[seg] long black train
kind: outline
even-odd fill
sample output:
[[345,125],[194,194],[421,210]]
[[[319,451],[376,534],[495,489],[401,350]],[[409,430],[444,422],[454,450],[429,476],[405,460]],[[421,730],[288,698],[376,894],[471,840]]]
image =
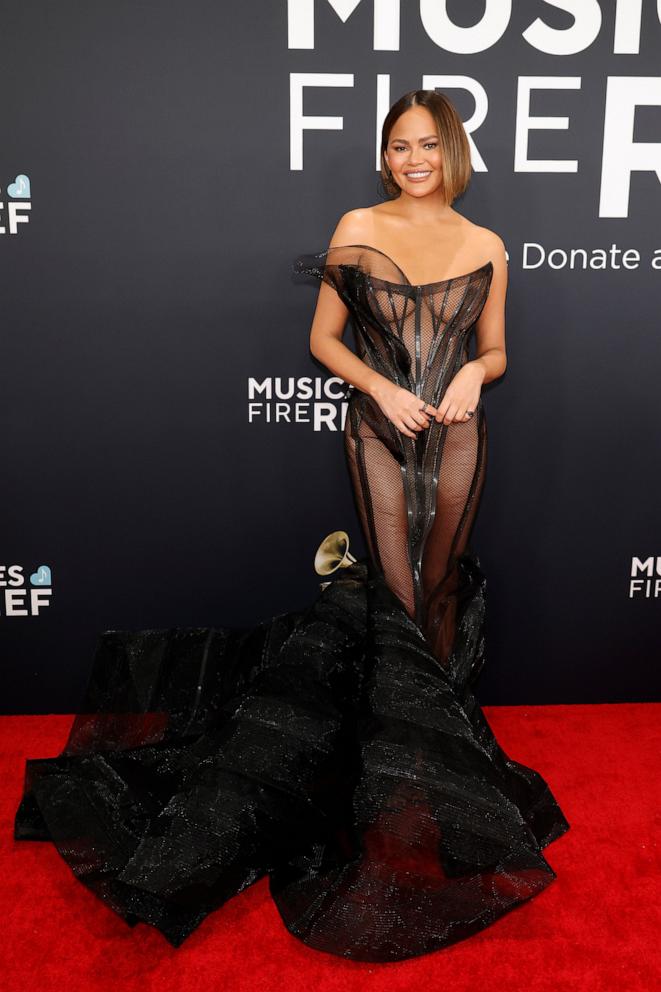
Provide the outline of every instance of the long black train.
[[[541,774],[508,757],[498,744],[473,693],[484,664],[485,575],[467,543],[484,481],[486,429],[482,403],[466,424],[433,425],[414,441],[397,432],[368,397],[351,387],[345,438],[348,464],[370,553],[336,575],[307,608],[280,614],[246,629],[227,626],[101,633],[83,701],[59,756],[26,760],[24,787],[13,825],[16,840],[51,840],[76,877],[131,926],[148,922],[178,948],[210,913],[265,874],[278,911],[291,934],[312,948],[359,961],[390,962],[431,952],[472,935],[543,890],[556,876],[541,850],[570,827]],[[468,336],[488,295],[492,263],[454,279],[414,287],[391,259],[369,246],[351,245],[296,258],[293,271],[322,279],[337,290],[349,309],[359,352],[370,365],[435,404],[467,355]]]

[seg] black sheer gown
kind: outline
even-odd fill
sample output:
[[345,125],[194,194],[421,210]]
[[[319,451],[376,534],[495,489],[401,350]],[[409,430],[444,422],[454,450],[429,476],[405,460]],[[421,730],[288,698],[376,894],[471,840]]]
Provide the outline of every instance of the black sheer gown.
[[[472,692],[484,663],[485,577],[468,543],[486,472],[486,424],[482,401],[467,423],[433,424],[412,440],[393,427],[370,397],[350,386],[345,438],[348,467],[369,552],[367,557],[335,571],[317,599],[304,609],[269,618],[250,630],[228,627],[102,632],[83,702],[60,756],[26,761],[24,792],[15,817],[14,838],[51,841],[79,879],[132,926],[142,921],[159,929],[171,944],[178,947],[209,913],[264,875],[284,924],[293,935],[313,948],[356,960],[386,962],[428,953],[474,934],[546,887],[556,876],[541,850],[570,827],[542,776],[502,752]],[[348,245],[297,257],[293,269],[331,284],[349,309],[358,353],[368,364],[435,405],[468,355],[468,339],[488,295],[493,263],[454,278],[415,287],[387,255],[368,246]]]

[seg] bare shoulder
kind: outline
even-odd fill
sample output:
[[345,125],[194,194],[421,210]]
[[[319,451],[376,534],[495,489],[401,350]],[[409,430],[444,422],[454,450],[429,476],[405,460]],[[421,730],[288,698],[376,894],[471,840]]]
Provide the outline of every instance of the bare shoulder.
[[369,239],[372,231],[373,223],[371,208],[366,207],[349,210],[340,217],[332,236],[330,246],[354,244],[369,244]]
[[470,221],[465,221],[472,228],[470,235],[475,245],[475,254],[489,260],[493,261],[494,265],[499,267],[507,264],[508,258],[505,244],[501,237],[494,231],[488,228],[475,224]]

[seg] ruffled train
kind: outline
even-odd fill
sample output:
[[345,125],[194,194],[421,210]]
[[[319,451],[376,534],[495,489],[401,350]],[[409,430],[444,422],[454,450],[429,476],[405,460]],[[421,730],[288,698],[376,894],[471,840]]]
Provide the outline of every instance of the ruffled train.
[[26,761],[24,793],[15,818],[15,839],[52,841],[77,878],[132,926],[143,921],[159,929],[173,946],[179,946],[208,914],[264,875],[286,928],[309,947],[357,960],[386,962],[424,954],[472,935],[547,886],[556,876],[541,850],[568,829],[568,823],[540,773],[510,759],[499,746],[472,692],[484,662],[485,579],[476,556],[466,552],[459,561],[461,581],[455,646],[446,670],[437,663],[422,633],[367,558],[339,570],[308,609],[278,615],[248,630],[228,627],[104,632],[99,639],[85,698],[60,756]]

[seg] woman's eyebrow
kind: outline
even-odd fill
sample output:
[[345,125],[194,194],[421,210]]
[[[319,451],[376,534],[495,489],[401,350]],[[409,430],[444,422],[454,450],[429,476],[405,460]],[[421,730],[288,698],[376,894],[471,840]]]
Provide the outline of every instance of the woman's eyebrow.
[[[431,138],[437,138],[438,136],[437,134],[433,134],[420,138],[419,141],[425,141]],[[396,142],[409,143],[406,139],[397,138],[393,138],[390,142]]]

